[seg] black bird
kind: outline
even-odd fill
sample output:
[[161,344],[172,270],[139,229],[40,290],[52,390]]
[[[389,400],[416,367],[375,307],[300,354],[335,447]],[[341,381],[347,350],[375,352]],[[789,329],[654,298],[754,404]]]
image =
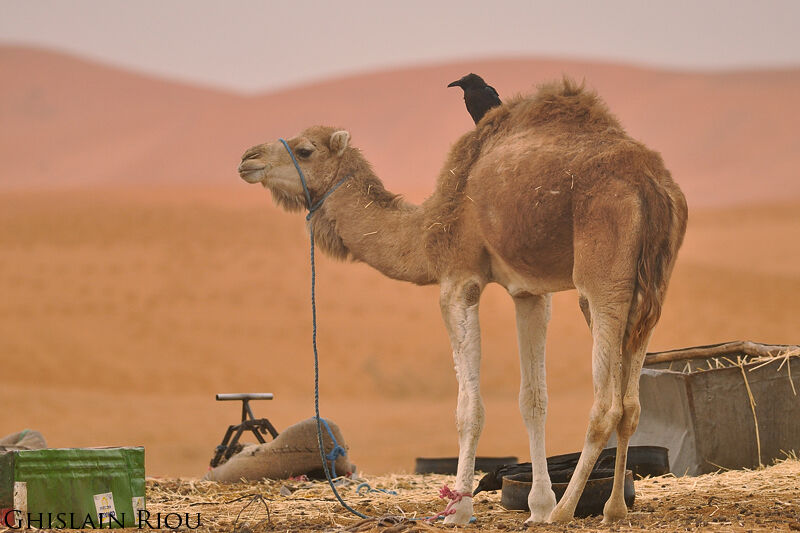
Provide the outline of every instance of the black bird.
[[473,73],[464,76],[458,80],[448,84],[448,87],[461,87],[464,92],[464,100],[468,111],[476,125],[489,109],[501,105],[501,101],[497,92],[494,88],[490,86],[479,76]]

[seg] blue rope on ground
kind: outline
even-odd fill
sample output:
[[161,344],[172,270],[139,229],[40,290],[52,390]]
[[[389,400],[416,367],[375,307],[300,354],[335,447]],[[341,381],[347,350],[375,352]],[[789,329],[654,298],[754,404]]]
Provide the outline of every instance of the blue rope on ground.
[[386,489],[376,488],[372,488],[368,483],[364,482],[359,484],[356,488],[356,494],[360,495],[365,488],[367,492],[380,492],[391,495],[395,495],[399,494],[395,491]]

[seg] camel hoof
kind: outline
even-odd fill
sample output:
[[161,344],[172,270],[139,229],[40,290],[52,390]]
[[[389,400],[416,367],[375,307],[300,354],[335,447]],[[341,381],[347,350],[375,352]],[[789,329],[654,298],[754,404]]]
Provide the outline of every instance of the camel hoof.
[[604,506],[602,524],[611,524],[617,521],[624,519],[627,515],[628,510],[625,504],[619,505],[613,505],[610,500]]
[[532,513],[530,517],[524,521],[524,526],[528,527],[549,522],[549,515],[545,515],[543,516],[539,515],[535,515]]
[[451,509],[455,511],[455,512],[445,517],[444,524],[461,525],[467,525],[472,517],[473,513],[473,506],[471,498],[466,498],[461,501],[454,504]]
[[556,505],[556,500],[555,495],[549,483],[542,488],[532,488],[528,500],[528,505],[532,515],[525,521],[526,525],[548,522],[550,516]]
[[471,513],[463,515],[455,514],[448,515],[445,519],[443,523],[446,525],[465,525],[469,524],[471,517]]
[[572,521],[574,517],[574,511],[570,512],[558,506],[551,512],[547,522],[554,523],[564,523]]

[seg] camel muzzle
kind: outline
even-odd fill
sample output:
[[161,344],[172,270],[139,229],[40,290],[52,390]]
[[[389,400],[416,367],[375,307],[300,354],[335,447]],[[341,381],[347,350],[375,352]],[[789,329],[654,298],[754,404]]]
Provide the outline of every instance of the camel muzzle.
[[237,169],[241,178],[248,183],[260,183],[263,179],[268,165],[256,160],[249,159],[241,162]]

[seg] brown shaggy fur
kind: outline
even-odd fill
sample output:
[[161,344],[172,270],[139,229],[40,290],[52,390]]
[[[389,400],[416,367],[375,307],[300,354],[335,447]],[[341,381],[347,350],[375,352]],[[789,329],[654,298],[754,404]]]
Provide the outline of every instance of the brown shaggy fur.
[[[623,183],[633,189],[639,208],[641,250],[636,267],[637,298],[633,299],[632,319],[625,346],[638,345],[657,322],[672,265],[686,228],[686,202],[659,155],[628,136],[597,94],[566,78],[561,81],[542,85],[534,95],[517,96],[489,111],[476,127],[454,143],[438,178],[435,192],[419,207],[406,204],[401,197],[387,191],[357,147],[348,147],[339,161],[325,157],[309,174],[323,175],[322,181],[308,180],[313,203],[344,176],[348,176],[347,190],[359,197],[359,205],[380,209],[382,213],[417,214],[416,226],[404,229],[414,233],[424,255],[413,269],[392,269],[391,277],[410,276],[410,281],[421,284],[436,283],[453,270],[478,267],[489,281],[492,277],[481,260],[486,250],[468,252],[470,266],[463,265],[465,240],[472,240],[479,229],[470,218],[475,215],[473,204],[480,198],[493,205],[504,205],[512,219],[503,227],[550,226],[550,239],[570,245],[574,240],[574,228],[594,197],[602,197],[610,183]],[[318,244],[326,252],[339,259],[364,260],[341,237],[337,220],[325,206],[312,220]],[[304,195],[291,194],[278,187],[271,187],[275,201],[287,210],[298,211],[308,207]],[[553,256],[544,270],[574,269],[572,247],[548,250]],[[476,167],[484,154],[507,152],[516,146],[524,146],[523,154],[497,161],[496,168]],[[323,151],[336,128],[315,126],[302,133]],[[529,239],[529,234],[507,229],[501,247],[520,251],[532,247],[508,238]],[[492,182],[510,171],[515,178],[503,190],[512,202],[491,191]],[[536,163],[528,170],[524,156]],[[375,211],[357,214],[368,219]],[[408,257],[413,251],[407,250],[400,255]],[[542,215],[530,215],[534,209]]]

